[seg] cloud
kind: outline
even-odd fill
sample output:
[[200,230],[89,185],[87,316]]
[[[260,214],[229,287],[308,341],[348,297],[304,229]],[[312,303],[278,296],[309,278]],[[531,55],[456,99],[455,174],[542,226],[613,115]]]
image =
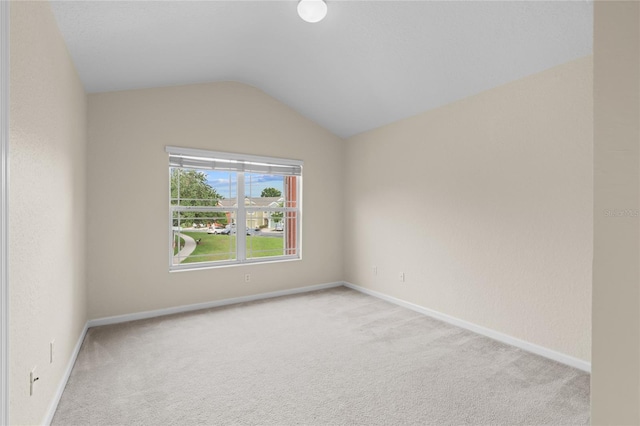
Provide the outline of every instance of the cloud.
[[[284,176],[263,174],[253,174],[247,173],[245,179],[247,196],[255,197],[259,197],[263,189],[270,187],[276,188],[282,192],[284,184]],[[236,197],[237,187],[237,178],[235,173],[216,171],[206,171],[207,183],[212,187],[221,195],[226,198],[232,198]]]
[[[211,185],[218,185],[227,184],[227,185],[231,182],[233,182],[229,179],[208,179],[207,183],[208,182]],[[234,181],[233,181],[234,183],[236,182]]]
[[258,182],[272,182],[283,181],[283,176],[275,175],[254,174],[250,174],[246,177],[248,182],[249,180],[253,183]]

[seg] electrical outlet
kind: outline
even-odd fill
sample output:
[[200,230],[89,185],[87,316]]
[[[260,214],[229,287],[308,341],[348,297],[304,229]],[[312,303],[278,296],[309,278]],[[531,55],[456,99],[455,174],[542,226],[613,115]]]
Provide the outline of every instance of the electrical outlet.
[[50,355],[49,360],[50,358],[50,364],[52,364],[54,360],[54,347],[55,339],[52,339],[50,343]]
[[251,275],[249,274],[245,274],[244,278],[247,283],[251,281]]
[[377,276],[378,270],[377,271],[377,266],[373,266],[372,269],[373,275],[376,276]]
[[401,282],[405,282],[405,274],[404,272],[400,272],[399,275],[399,281]]
[[34,366],[30,372],[29,377],[29,382],[30,396],[32,396],[34,392],[34,386],[35,382],[39,380],[39,377],[37,377],[36,372],[36,366]]

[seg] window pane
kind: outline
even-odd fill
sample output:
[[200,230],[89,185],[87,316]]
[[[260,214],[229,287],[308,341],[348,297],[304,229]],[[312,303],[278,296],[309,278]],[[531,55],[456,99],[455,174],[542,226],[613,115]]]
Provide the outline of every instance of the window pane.
[[298,197],[298,188],[300,181],[299,177],[291,176],[287,176],[284,181],[284,185],[285,191],[284,195],[285,199],[285,203],[284,206],[288,208],[299,208],[300,204]]
[[[280,201],[284,194],[284,186],[285,176],[279,175],[274,175],[251,173],[245,173],[245,197],[252,200],[251,206],[263,206]],[[246,207],[250,207],[248,203]]]
[[206,172],[208,184],[221,196],[223,200],[233,200],[234,204],[237,197],[237,173],[225,171],[207,170]]
[[235,172],[222,172],[206,170],[189,169],[171,168],[171,206],[193,206],[214,207],[220,205],[220,201],[224,199],[235,198],[237,193],[237,177]]
[[173,212],[173,265],[202,262],[228,261],[236,259],[235,219],[236,211],[214,212],[180,212]]
[[248,259],[253,258],[267,257],[280,256],[284,256],[284,239],[282,233],[275,233],[267,231],[255,231],[246,237],[246,251]]
[[[211,234],[204,231],[183,231],[174,233],[174,252],[173,265],[203,262],[208,262],[236,260],[236,242],[234,235],[226,234]],[[180,238],[181,250],[177,251],[177,239]]]
[[298,213],[295,211],[290,211],[285,213],[284,223],[283,230],[285,242],[285,255],[294,255],[298,253]]

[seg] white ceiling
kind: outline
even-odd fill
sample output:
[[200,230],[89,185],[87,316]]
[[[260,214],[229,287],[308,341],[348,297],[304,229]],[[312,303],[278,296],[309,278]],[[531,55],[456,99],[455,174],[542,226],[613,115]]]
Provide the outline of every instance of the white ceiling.
[[593,2],[588,1],[327,1],[329,10],[326,19],[316,24],[305,23],[296,14],[296,1],[83,1],[53,1],[54,13],[86,90],[96,92],[231,80],[253,85],[343,138],[443,105],[588,54],[592,51]]

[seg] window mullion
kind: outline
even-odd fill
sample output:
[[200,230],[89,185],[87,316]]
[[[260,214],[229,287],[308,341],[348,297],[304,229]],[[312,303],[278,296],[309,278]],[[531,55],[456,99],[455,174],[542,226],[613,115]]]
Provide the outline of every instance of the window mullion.
[[244,173],[240,172],[237,175],[237,204],[238,208],[237,212],[236,229],[236,252],[237,260],[242,262],[246,260],[246,220],[245,197],[245,178]]

